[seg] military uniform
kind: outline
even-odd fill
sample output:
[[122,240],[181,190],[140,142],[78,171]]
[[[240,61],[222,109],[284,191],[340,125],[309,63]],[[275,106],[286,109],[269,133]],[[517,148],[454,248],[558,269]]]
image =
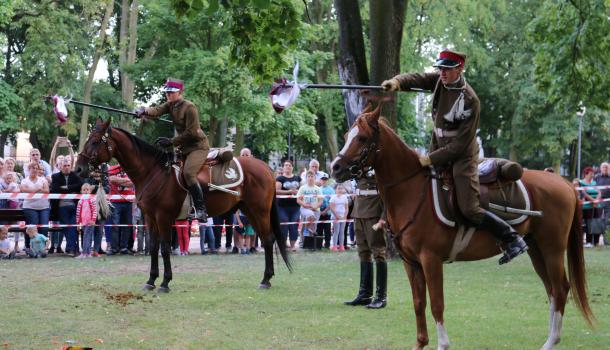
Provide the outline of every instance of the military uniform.
[[209,150],[209,145],[207,137],[202,130],[199,123],[199,115],[196,107],[192,102],[182,99],[174,103],[167,102],[157,107],[146,108],[145,115],[156,118],[166,114],[170,115],[176,131],[176,136],[171,139],[172,144],[180,151],[185,158],[183,170],[188,186],[197,182],[197,173],[205,161]]
[[[372,229],[374,225],[385,215],[384,206],[377,190],[377,186],[373,169],[357,180],[355,200],[351,215],[354,220],[354,227],[357,247],[360,260],[361,271],[359,292],[354,300],[344,303],[348,305],[365,305],[369,308],[378,309],[386,306],[387,292],[387,268],[386,255],[387,243],[384,228]],[[373,274],[373,258],[375,261],[377,270],[376,283],[377,281],[376,295],[374,299],[372,294]]]
[[[504,264],[528,249],[527,244],[510,225],[494,214],[480,207],[479,197],[478,160],[479,149],[476,136],[480,115],[480,102],[473,89],[466,82],[462,74],[466,56],[462,53],[446,50],[440,53],[435,65],[442,72],[421,74],[413,73],[399,75],[382,83],[384,89],[391,91],[419,88],[433,91],[432,117],[434,126],[431,148],[428,156],[420,156],[419,162],[423,166],[430,165],[451,167],[459,210],[464,216],[478,228],[490,232],[506,249],[499,263]],[[442,82],[450,78],[455,80],[447,84]]]
[[198,182],[197,175],[209,152],[209,146],[207,138],[200,126],[197,108],[193,103],[182,98],[181,94],[184,89],[184,83],[177,79],[169,78],[162,89],[168,96],[168,101],[160,106],[149,108],[140,108],[135,112],[138,117],[145,116],[155,118],[165,114],[170,114],[175,130],[175,135],[172,139],[160,138],[156,142],[165,147],[172,145],[184,156],[183,172],[185,177],[187,188],[191,196],[195,210],[194,216],[201,222],[208,220],[205,205],[205,193]]
[[476,134],[479,123],[480,102],[475,92],[465,80],[462,75],[456,83],[445,86],[441,83],[439,73],[431,73],[421,74],[414,73],[400,75],[395,78],[400,82],[400,90],[407,90],[411,88],[420,88],[434,91],[433,95],[432,116],[434,127],[429,155],[432,164],[436,166],[452,166],[452,173],[455,185],[458,205],[462,214],[474,224],[480,224],[485,211],[480,207],[479,200],[478,160],[479,148],[476,139]]

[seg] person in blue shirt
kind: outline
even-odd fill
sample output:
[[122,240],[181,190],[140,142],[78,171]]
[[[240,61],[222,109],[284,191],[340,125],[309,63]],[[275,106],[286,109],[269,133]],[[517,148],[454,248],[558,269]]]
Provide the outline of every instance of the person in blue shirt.
[[[320,208],[320,214],[319,221],[331,221],[330,200],[331,196],[335,194],[334,189],[329,184],[329,175],[323,171],[320,177],[320,188],[322,192],[323,198],[323,202]],[[317,236],[324,236],[324,247],[329,249],[331,245],[332,231],[330,222],[322,222],[317,225]]]

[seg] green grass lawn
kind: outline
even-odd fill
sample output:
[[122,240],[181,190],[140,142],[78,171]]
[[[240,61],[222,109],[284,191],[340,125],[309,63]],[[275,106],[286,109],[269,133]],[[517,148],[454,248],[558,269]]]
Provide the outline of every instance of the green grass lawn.
[[[248,256],[233,255],[173,257],[174,275],[171,294],[158,295],[153,292],[143,292],[140,288],[148,276],[149,258],[128,256],[79,260],[62,257],[33,260],[0,261],[1,300],[0,337],[4,349],[58,349],[67,341],[100,349],[407,349],[415,342],[415,324],[409,284],[400,261],[391,261],[389,268],[389,303],[385,309],[377,310],[344,306],[343,301],[355,297],[359,277],[357,256],[354,251],[343,253],[293,253],[294,273],[290,275],[284,266],[277,266],[270,290],[257,290],[264,266],[264,255]],[[522,257],[500,268],[495,259],[469,263],[456,263],[445,266],[445,324],[454,349],[539,349],[546,339],[548,326],[548,303],[542,286],[527,257]],[[610,349],[610,249],[586,250],[590,302],[598,320],[597,330],[590,330],[571,302],[567,305],[560,349]],[[431,350],[436,348],[435,325],[428,308],[427,316]]]

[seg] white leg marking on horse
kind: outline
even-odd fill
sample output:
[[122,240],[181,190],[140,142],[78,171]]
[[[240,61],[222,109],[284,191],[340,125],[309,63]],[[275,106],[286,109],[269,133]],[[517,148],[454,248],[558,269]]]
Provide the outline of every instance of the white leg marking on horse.
[[[348,136],[346,142],[344,146],[339,153],[340,154],[344,155],[347,150],[348,150],[351,143],[359,131],[357,126],[355,126],[349,131]],[[331,164],[331,168],[332,170],[334,164],[341,158],[337,157],[336,157]]]
[[547,340],[543,346],[542,346],[541,350],[553,350],[556,344],[560,343],[560,338],[562,327],[562,316],[560,312],[555,309],[555,305],[554,298],[550,297],[550,302],[549,334]]
[[445,350],[449,349],[450,345],[449,342],[448,335],[444,327],[444,325],[437,321],[436,325],[437,329],[438,345],[437,349],[440,350]]

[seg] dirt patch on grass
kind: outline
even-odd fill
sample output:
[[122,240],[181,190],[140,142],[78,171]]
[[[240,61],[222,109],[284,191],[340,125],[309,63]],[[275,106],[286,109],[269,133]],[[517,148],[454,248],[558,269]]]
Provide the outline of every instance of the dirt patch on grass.
[[129,304],[133,304],[136,301],[140,301],[145,302],[152,303],[152,299],[145,299],[144,294],[138,294],[130,292],[122,293],[111,293],[107,291],[102,291],[107,301],[124,307]]

